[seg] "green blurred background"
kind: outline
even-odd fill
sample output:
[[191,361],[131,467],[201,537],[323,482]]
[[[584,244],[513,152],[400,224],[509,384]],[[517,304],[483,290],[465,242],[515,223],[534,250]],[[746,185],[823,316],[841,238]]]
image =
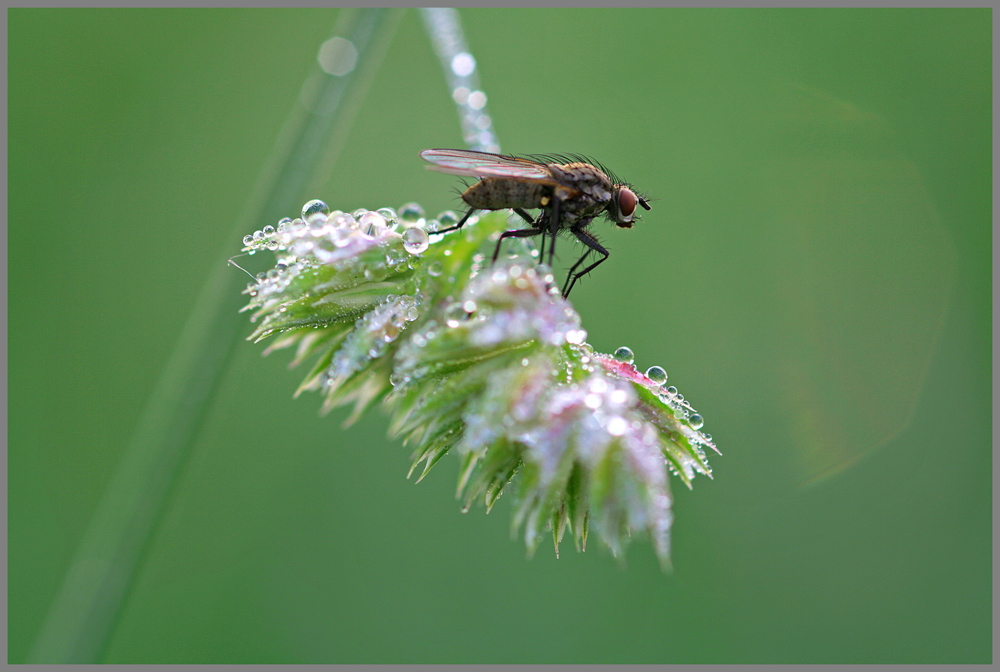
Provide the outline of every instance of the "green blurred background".
[[[624,569],[597,544],[581,555],[565,543],[558,561],[547,544],[529,561],[521,541],[508,538],[509,503],[463,515],[454,497],[458,461],[449,456],[417,487],[405,479],[409,450],[385,438],[386,416],[375,410],[344,431],[345,409],[319,419],[319,396],[290,397],[306,370],[286,371],[287,352],[261,359],[262,345],[238,344],[169,497],[102,658],[103,662],[770,663],[991,662],[991,10],[480,10],[461,11],[502,147],[508,152],[576,152],[592,155],[651,195],[654,207],[631,232],[596,226],[612,257],[572,297],[597,350],[631,346],[641,369],[658,363],[703,415],[724,456],[713,456],[714,480],[699,478],[690,492],[675,479],[674,573],[662,574],[645,539],[631,544]],[[8,661],[23,662],[203,283],[241,240],[229,236],[336,15],[336,10],[13,10],[8,11],[9,322]],[[432,213],[457,206],[451,178],[423,170],[420,149],[462,146],[454,108],[418,13],[404,15],[328,182],[285,207],[289,215],[315,196],[343,210],[420,202]],[[573,260],[565,242],[558,277]]]

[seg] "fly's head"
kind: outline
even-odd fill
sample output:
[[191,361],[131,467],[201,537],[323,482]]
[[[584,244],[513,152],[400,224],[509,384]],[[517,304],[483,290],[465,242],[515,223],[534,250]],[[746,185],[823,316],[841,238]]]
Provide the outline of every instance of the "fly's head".
[[636,213],[637,205],[647,210],[651,209],[646,199],[635,192],[628,184],[616,184],[613,188],[611,198],[606,207],[606,215],[615,225],[621,228],[631,228],[638,217]]

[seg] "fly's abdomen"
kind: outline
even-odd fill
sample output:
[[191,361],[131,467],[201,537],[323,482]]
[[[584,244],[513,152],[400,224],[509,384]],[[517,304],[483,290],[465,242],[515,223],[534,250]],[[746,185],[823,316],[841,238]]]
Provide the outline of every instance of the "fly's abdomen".
[[512,208],[534,209],[542,207],[543,199],[551,189],[545,185],[523,180],[504,178],[485,178],[468,188],[462,195],[462,199],[470,206],[478,209],[493,210]]

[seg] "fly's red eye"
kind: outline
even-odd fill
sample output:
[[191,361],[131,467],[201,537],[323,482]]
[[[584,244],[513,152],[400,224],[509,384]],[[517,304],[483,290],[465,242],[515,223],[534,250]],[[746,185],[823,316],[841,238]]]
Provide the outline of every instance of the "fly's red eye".
[[637,202],[635,194],[629,188],[622,188],[619,195],[619,210],[622,216],[627,219],[631,217],[635,211]]

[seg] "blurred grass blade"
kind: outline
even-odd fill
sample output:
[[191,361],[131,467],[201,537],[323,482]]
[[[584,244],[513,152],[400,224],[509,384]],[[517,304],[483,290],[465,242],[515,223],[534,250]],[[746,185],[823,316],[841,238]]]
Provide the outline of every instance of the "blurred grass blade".
[[485,94],[480,86],[476,62],[467,45],[458,12],[453,8],[423,8],[421,13],[433,47],[441,63],[450,94],[457,106],[464,142],[468,148],[479,151],[499,153],[501,147],[492,127],[492,119],[487,111]]
[[[143,552],[160,518],[178,472],[189,450],[233,346],[239,336],[242,275],[225,264],[232,246],[228,238],[225,246],[144,409],[133,436],[95,512],[36,639],[28,663],[98,663],[106,647],[125,598],[137,574]],[[340,11],[332,39],[323,45],[316,70],[303,90],[302,104],[297,104],[281,132],[275,148],[231,237],[234,241],[263,222],[272,222],[298,202],[308,179],[314,174],[323,151],[343,140],[404,10],[347,9]]]

